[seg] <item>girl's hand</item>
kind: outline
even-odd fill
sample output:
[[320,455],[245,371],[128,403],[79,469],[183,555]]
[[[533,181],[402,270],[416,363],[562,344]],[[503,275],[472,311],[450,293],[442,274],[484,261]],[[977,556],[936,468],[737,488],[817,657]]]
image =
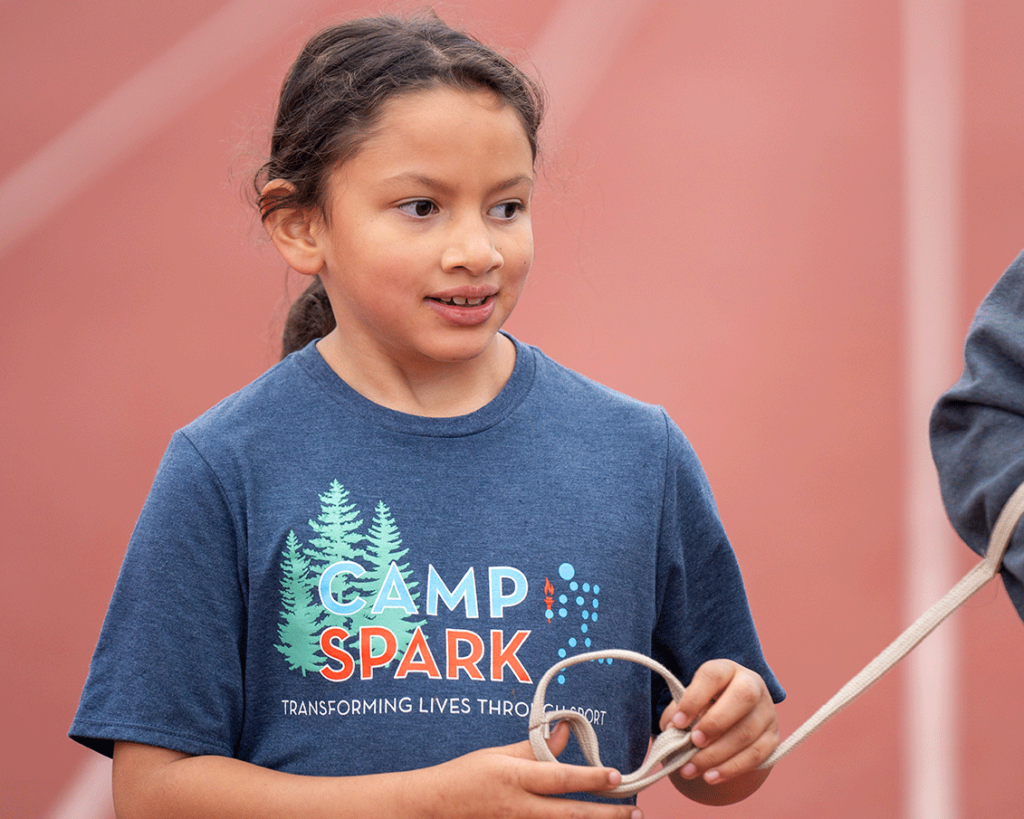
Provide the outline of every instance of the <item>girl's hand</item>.
[[[118,742],[114,754],[113,784],[117,815],[123,819],[176,819],[187,816],[251,819],[258,816],[279,819],[356,819],[371,815],[389,819],[473,819],[486,816],[501,819],[642,819],[642,812],[628,804],[599,804],[555,797],[563,794],[612,788],[621,782],[621,774],[611,769],[536,761],[528,740],[517,744],[480,750],[430,768],[361,776],[308,776],[282,773],[228,757],[188,755],[158,747]],[[548,743],[554,755],[563,751],[570,731],[564,724],[555,728]]]
[[691,740],[701,751],[670,778],[678,789],[695,800],[715,804],[727,804],[744,798],[760,786],[769,772],[756,770],[778,746],[779,732],[775,706],[761,676],[731,660],[719,659],[704,663],[697,671],[682,697],[664,710],[660,722],[662,730],[670,724],[682,729],[692,725]]
[[[509,819],[642,819],[642,812],[633,805],[598,804],[554,797],[575,792],[596,791],[614,787],[621,782],[621,774],[613,769],[571,765],[537,761],[528,740],[516,744],[480,750],[419,772],[428,777],[424,799],[432,804],[427,815],[439,817],[502,817]],[[566,745],[570,732],[568,724],[560,723],[553,730],[548,742],[553,754],[558,755]]]

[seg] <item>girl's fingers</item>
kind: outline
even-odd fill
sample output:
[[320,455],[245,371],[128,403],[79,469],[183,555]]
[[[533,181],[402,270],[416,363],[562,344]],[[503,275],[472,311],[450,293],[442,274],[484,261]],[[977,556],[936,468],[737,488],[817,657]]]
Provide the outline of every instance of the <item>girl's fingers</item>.
[[[621,784],[621,774],[612,769],[549,763],[538,763],[531,766],[526,778],[521,781],[524,789],[540,796],[553,797],[582,792],[598,792]],[[589,819],[642,819],[643,815],[639,809],[630,804],[612,805],[551,798],[546,801],[545,809],[549,810],[552,819],[575,819],[580,816]]]
[[[517,758],[536,761],[536,757],[529,739],[508,745],[482,749],[482,752],[500,754]],[[548,748],[555,757],[559,756],[566,746],[571,732],[567,723],[559,722],[552,728],[550,736],[547,741]]]
[[680,772],[687,780],[703,775],[708,782],[725,781],[759,766],[774,750],[779,740],[776,713],[766,686],[759,675],[729,660],[715,660],[703,664],[678,702],[667,708],[662,718],[662,726],[670,724],[683,729],[692,725],[692,740],[700,750]]
[[729,731],[743,723],[752,714],[762,708],[774,718],[774,707],[770,707],[770,696],[760,675],[738,666],[736,672],[729,681],[727,687],[716,696],[707,709],[700,717],[693,731],[694,744],[701,747],[715,742]]
[[[673,717],[679,710],[679,706],[677,702],[673,701],[663,711],[659,722],[660,730],[664,731],[672,721]],[[675,727],[685,728],[687,725],[678,725]],[[686,717],[681,717],[680,720],[681,721]]]
[[539,795],[555,795],[606,790],[614,787],[621,783],[621,774],[614,769],[562,764],[553,762],[530,765],[523,773],[521,779],[524,789]]
[[642,813],[630,804],[602,804],[561,797],[582,792],[600,792],[621,783],[621,775],[613,769],[570,765],[553,762],[539,762],[533,759],[529,741],[506,746],[482,749],[431,769],[440,779],[431,786],[438,792],[446,795],[444,815],[472,817],[481,816],[514,816],[523,819],[642,819]]
[[[713,780],[725,781],[739,774],[756,768],[767,759],[777,746],[779,741],[778,725],[774,715],[774,709],[760,708],[752,712],[733,726],[715,741],[707,744],[681,771],[683,778],[689,778],[714,773]],[[699,748],[705,738],[697,736]]]
[[701,665],[686,688],[682,697],[675,703],[676,709],[672,716],[672,724],[680,728],[685,728],[708,709],[721,695],[739,670],[746,670],[730,660],[712,660]]
[[555,757],[559,756],[566,746],[568,742],[571,732],[569,724],[565,722],[558,722],[552,729],[547,741],[548,748]]
[[771,754],[778,745],[779,738],[777,732],[763,734],[755,743],[746,747],[738,753],[721,763],[711,766],[703,776],[710,781],[725,782],[741,774],[756,770]]
[[[621,773],[611,768],[537,761],[529,740],[505,746],[485,750],[486,752],[500,754],[532,763],[521,767],[520,779],[525,790],[542,795],[549,795],[606,790],[621,784]],[[548,744],[553,754],[558,755],[566,744],[570,730],[566,723],[559,723],[553,730]]]

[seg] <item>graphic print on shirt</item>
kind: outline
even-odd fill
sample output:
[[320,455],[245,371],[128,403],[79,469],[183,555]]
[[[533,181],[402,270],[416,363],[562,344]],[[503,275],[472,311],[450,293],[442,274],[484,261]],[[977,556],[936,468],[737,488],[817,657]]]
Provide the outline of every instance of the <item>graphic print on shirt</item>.
[[[280,606],[276,647],[291,671],[339,682],[353,678],[369,681],[376,673],[388,673],[401,680],[415,674],[434,680],[516,681],[529,684],[553,662],[595,648],[592,638],[598,618],[600,584],[580,577],[573,563],[558,562],[536,587],[543,590],[542,602],[526,607],[536,612],[536,622],[558,632],[557,636],[548,630],[545,641],[554,648],[544,668],[527,670],[518,654],[532,631],[520,629],[510,633],[500,627],[505,610],[526,603],[531,584],[525,572],[513,566],[488,566],[478,579],[475,567],[469,566],[460,577],[442,577],[434,565],[412,571],[398,524],[386,502],[378,500],[368,526],[348,490],[337,479],[319,496],[319,514],[304,525],[289,529],[281,555]],[[440,628],[437,615],[464,616],[466,628]]]
[[[563,621],[567,634],[564,644],[557,651],[558,658],[562,659],[594,649],[591,633],[598,619],[600,585],[576,577],[576,570],[572,563],[564,562],[558,568],[558,587],[546,576],[544,585],[546,610],[544,615],[550,624],[557,618],[559,622]],[[560,673],[554,680],[559,684],[565,684],[565,676]],[[598,664],[613,663],[611,658],[599,658]]]
[[[317,535],[304,548],[293,529],[288,535],[282,569],[282,608],[278,634],[280,643],[275,646],[286,658],[292,670],[321,673],[325,667],[324,642],[342,633],[357,634],[364,625],[382,629],[369,633],[386,642],[394,638],[396,651],[405,651],[415,632],[425,621],[414,616],[418,582],[412,579],[407,564],[397,563],[409,551],[403,548],[400,533],[386,503],[378,502],[368,533],[362,531],[363,522],[346,489],[334,480],[326,493],[320,494],[321,511],[316,520],[309,520],[308,525]],[[385,587],[389,592],[380,596],[372,607],[366,606],[366,599]],[[359,602],[339,603],[351,598],[357,598]]]

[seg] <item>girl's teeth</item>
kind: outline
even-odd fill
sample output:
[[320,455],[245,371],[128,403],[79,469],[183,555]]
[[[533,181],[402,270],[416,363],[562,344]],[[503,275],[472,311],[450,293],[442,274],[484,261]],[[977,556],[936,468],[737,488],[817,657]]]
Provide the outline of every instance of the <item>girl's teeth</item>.
[[445,300],[448,304],[456,306],[477,306],[483,303],[487,299],[483,298],[474,300],[470,300],[464,297],[452,297],[451,299]]

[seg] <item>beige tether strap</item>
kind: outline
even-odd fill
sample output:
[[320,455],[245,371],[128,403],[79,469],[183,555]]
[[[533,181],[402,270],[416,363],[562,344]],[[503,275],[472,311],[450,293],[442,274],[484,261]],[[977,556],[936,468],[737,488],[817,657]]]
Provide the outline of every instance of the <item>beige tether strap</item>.
[[[931,607],[778,747],[760,768],[771,767],[874,684],[942,622],[997,574],[1014,530],[1024,513],[1024,483],[1006,501],[992,531],[986,556],[940,600]],[[549,669],[538,683],[530,715],[529,734],[534,753],[541,761],[556,761],[545,741],[549,735],[551,722],[563,720],[569,723],[590,765],[601,766],[597,737],[590,723],[580,713],[562,710],[545,712],[545,694],[548,683],[560,671],[575,664],[601,658],[622,659],[646,665],[665,679],[674,699],[678,699],[684,691],[682,684],[662,665],[639,653],[613,649],[585,653],[568,658]],[[697,751],[690,741],[690,732],[670,727],[655,737],[645,761],[637,771],[624,775],[620,786],[600,793],[605,796],[622,797],[633,796],[654,782],[685,764]]]
[[[535,756],[541,761],[557,761],[546,744],[551,722],[566,721],[572,730],[588,763],[602,768],[597,738],[593,728],[584,715],[574,711],[562,710],[545,711],[545,695],[548,684],[555,675],[569,666],[602,658],[625,660],[645,665],[657,672],[665,679],[674,700],[682,696],[686,689],[668,669],[643,654],[621,649],[611,649],[584,653],[570,657],[549,669],[538,683],[530,714],[529,735]],[[684,765],[698,750],[690,741],[690,732],[670,726],[655,737],[643,763],[635,772],[623,774],[621,784],[615,788],[601,791],[599,795],[623,798],[633,796],[654,782]]]

